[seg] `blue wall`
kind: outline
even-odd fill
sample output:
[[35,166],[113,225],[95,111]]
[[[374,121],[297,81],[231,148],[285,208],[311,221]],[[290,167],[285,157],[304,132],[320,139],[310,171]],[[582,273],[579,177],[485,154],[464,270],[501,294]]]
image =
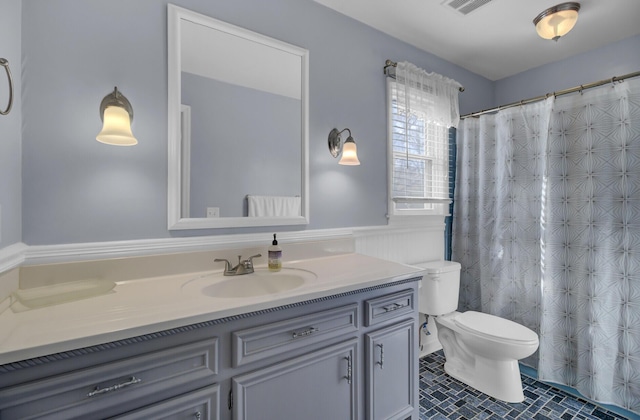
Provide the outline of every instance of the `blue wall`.
[[[211,230],[172,233],[167,230],[167,93],[166,0],[25,0],[23,4],[24,109],[23,156],[23,239],[28,245],[157,238],[179,235],[195,235],[255,231],[261,229]],[[382,225],[387,223],[385,79],[381,70],[386,59],[411,61],[428,70],[444,74],[461,82],[467,89],[460,98],[462,112],[469,112],[493,104],[493,82],[430,55],[309,0],[207,0],[180,0],[176,4],[308,49],[310,53],[310,196],[311,222],[308,229]],[[129,98],[135,110],[133,130],[140,143],[132,148],[106,146],[93,139],[100,128],[98,108],[101,99],[116,86]],[[350,128],[359,146],[360,167],[340,167],[327,151],[326,137],[333,127]]]
[[[557,91],[633,72],[640,71],[640,35],[638,35],[563,60],[523,72],[496,82],[495,91],[496,105],[501,105],[543,95]],[[558,42],[562,42],[561,38]]]
[[[4,116],[0,115],[0,248],[22,241],[21,202],[21,102],[21,40],[20,0],[2,0],[0,11],[0,57],[8,59],[14,82],[14,101],[12,109],[8,115]],[[4,68],[0,66],[0,109],[4,111],[8,103],[9,91]]]
[[[22,110],[0,120],[0,205],[2,209],[0,248],[22,240],[29,245],[139,239],[254,231],[265,229],[206,230],[170,232],[166,229],[167,185],[167,93],[166,0],[4,0],[0,17],[0,52],[16,64],[22,52]],[[179,0],[176,4],[308,49],[310,53],[310,187],[311,222],[307,229],[385,225],[387,206],[385,81],[381,71],[385,60],[407,61],[458,80],[467,88],[460,96],[460,107],[463,114],[640,69],[639,36],[526,72],[494,83],[428,53],[419,50],[309,0]],[[133,148],[110,147],[94,141],[100,128],[99,101],[116,86],[130,99],[136,112],[132,130],[141,143]],[[332,127],[350,127],[359,146],[360,167],[342,167],[327,153],[326,138]],[[20,29],[20,3],[23,9]],[[22,151],[19,136],[22,125]],[[14,75],[21,75],[16,65]]]

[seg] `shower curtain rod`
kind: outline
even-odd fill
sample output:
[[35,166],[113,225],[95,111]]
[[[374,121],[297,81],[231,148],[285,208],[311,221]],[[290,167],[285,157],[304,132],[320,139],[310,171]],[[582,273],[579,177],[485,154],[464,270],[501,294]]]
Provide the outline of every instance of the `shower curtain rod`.
[[496,112],[505,109],[539,101],[544,100],[552,96],[556,97],[563,95],[581,91],[592,88],[619,81],[635,77],[640,76],[640,71],[638,71],[619,76],[615,76],[610,79],[606,79],[558,91],[541,96],[535,97],[484,110],[460,116],[461,119],[472,117],[476,117],[487,113]]
[[[394,62],[388,59],[385,61],[385,65],[383,69],[384,74],[387,76],[396,79],[395,75],[388,72],[388,68],[391,67],[397,67],[397,62]],[[464,92],[465,88],[461,86],[459,89],[460,92]]]

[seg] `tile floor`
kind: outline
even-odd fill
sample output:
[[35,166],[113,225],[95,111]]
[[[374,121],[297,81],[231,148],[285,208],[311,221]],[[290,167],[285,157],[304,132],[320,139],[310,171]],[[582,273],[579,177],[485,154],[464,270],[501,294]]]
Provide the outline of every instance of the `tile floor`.
[[441,350],[424,357],[420,360],[420,420],[432,419],[441,420],[485,419],[489,420],[510,419],[544,420],[551,419],[569,420],[574,419],[591,419],[610,420],[626,418],[542,383],[523,375],[523,382],[525,398],[524,402],[515,404],[506,403],[485,395],[446,375],[443,370],[444,356]]

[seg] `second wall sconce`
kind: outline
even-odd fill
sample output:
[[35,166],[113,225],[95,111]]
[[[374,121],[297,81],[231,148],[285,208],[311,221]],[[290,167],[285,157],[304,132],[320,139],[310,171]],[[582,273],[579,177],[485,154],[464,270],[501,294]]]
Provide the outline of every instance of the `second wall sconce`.
[[103,122],[103,128],[97,136],[95,140],[110,145],[127,146],[137,145],[138,141],[133,135],[131,129],[131,122],[133,118],[133,110],[131,104],[123,94],[115,87],[113,92],[104,97],[100,105],[100,116]]
[[[329,133],[328,144],[331,155],[336,159],[342,151],[342,157],[338,163],[341,165],[360,165],[357,154],[357,147],[351,133],[350,129],[346,128],[340,131],[335,128]],[[344,131],[348,131],[349,136],[342,146],[340,135]]]

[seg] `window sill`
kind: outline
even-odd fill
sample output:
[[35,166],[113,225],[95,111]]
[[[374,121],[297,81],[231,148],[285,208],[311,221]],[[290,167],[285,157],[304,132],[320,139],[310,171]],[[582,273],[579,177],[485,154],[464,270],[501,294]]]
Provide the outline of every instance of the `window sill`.
[[388,225],[393,226],[413,226],[434,225],[436,224],[444,226],[444,219],[450,215],[448,214],[437,212],[427,214],[403,215],[390,215],[388,219]]

